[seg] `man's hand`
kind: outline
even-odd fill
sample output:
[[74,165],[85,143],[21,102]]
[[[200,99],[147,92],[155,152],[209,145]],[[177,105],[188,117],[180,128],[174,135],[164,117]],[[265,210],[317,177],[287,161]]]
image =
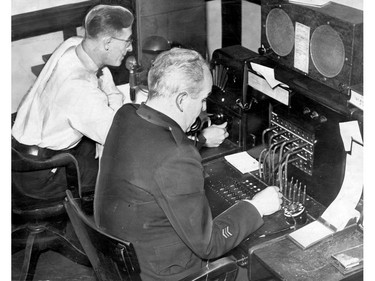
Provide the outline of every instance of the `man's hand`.
[[206,140],[206,142],[203,146],[210,147],[218,147],[229,135],[226,129],[227,123],[227,122],[222,123],[224,124],[218,125],[212,125],[204,129],[201,134],[203,135]]
[[279,210],[280,210],[282,202],[282,195],[279,191],[279,188],[275,186],[270,186],[256,194],[252,199],[253,200],[246,200],[248,201],[254,205],[257,209],[261,216],[266,215],[270,215]]
[[119,91],[115,85],[113,79],[112,75],[108,68],[106,67],[105,66],[102,70],[102,74],[99,78],[99,85],[100,89],[108,95],[116,93],[119,93]]
[[111,73],[107,67],[102,68],[102,74],[99,78],[99,86],[102,91],[107,95],[108,99],[108,106],[112,108],[113,110],[117,110],[122,106],[124,98],[123,96],[114,83],[113,78]]

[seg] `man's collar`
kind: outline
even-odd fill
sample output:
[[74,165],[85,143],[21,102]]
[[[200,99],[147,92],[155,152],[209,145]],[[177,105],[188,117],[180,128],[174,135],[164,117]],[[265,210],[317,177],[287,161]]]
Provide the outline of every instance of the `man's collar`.
[[76,48],[76,53],[78,57],[86,69],[91,72],[95,73],[97,72],[99,68],[95,63],[85,51],[83,48],[82,43],[80,43]]
[[144,103],[142,103],[139,107],[137,111],[137,114],[142,117],[142,118],[160,126],[164,127],[168,129],[170,127],[176,127],[182,130],[180,126],[173,119],[166,115],[148,106]]
[[178,123],[168,116],[148,106],[144,103],[142,103],[137,110],[137,114],[142,118],[151,123],[164,128],[167,130],[171,131],[172,135],[173,135],[177,142],[180,142],[186,135],[178,124]]

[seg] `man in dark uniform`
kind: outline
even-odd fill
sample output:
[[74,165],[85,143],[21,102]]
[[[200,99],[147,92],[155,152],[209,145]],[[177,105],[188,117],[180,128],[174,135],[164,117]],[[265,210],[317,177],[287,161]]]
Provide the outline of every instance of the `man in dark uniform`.
[[220,257],[237,245],[246,237],[262,225],[262,216],[270,214],[280,209],[281,197],[277,187],[269,187],[259,193],[251,200],[241,201],[213,219],[204,190],[204,178],[200,155],[193,143],[185,134],[202,110],[206,109],[206,99],[212,87],[212,80],[208,65],[196,51],[175,48],[159,55],[152,66],[148,76],[149,97],[146,103],[139,106],[131,104],[125,105],[117,112],[107,138],[101,161],[94,202],[94,214],[96,224],[111,234],[132,242],[134,246],[140,263],[142,280],[177,280],[204,266],[204,260]]

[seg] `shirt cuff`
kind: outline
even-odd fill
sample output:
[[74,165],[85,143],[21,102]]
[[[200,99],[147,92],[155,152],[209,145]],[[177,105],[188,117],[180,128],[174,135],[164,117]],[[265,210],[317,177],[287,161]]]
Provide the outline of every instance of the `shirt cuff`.
[[123,95],[120,93],[112,93],[107,95],[108,100],[108,104],[112,109],[117,110],[123,105]]
[[257,210],[261,217],[263,217],[263,213],[262,215],[258,207],[254,204],[253,203],[251,200],[247,199],[243,199],[242,201],[245,201],[251,204],[253,205],[251,206],[255,206],[253,207]]

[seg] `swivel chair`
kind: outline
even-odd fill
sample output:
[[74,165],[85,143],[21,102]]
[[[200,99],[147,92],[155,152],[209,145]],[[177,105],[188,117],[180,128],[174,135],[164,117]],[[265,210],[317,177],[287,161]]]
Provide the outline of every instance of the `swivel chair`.
[[[65,200],[65,207],[72,223],[75,231],[89,259],[96,274],[98,280],[105,281],[115,280],[128,281],[137,281],[141,280],[140,275],[140,269],[136,253],[133,246],[130,242],[119,239],[105,232],[96,226],[92,218],[85,215],[80,206],[80,200],[74,198],[71,191],[66,191],[67,196]],[[238,268],[236,262],[228,258],[222,258],[209,264],[198,271],[181,280],[182,281],[201,281],[205,280],[218,281],[234,281],[237,274]]]
[[60,253],[72,260],[86,266],[90,266],[90,262],[81,247],[73,232],[69,240],[66,229],[68,219],[63,202],[65,196],[48,200],[37,199],[23,192],[23,186],[16,184],[14,178],[21,173],[38,170],[51,169],[58,167],[65,167],[66,171],[66,175],[70,175],[67,179],[68,184],[67,188],[77,193],[80,187],[78,163],[74,156],[68,153],[59,154],[44,160],[37,159],[31,155],[27,155],[18,151],[12,144],[12,251],[12,255],[20,250],[25,249],[24,258],[19,280],[32,280],[34,275],[35,269],[40,253],[47,250],[52,250]]

